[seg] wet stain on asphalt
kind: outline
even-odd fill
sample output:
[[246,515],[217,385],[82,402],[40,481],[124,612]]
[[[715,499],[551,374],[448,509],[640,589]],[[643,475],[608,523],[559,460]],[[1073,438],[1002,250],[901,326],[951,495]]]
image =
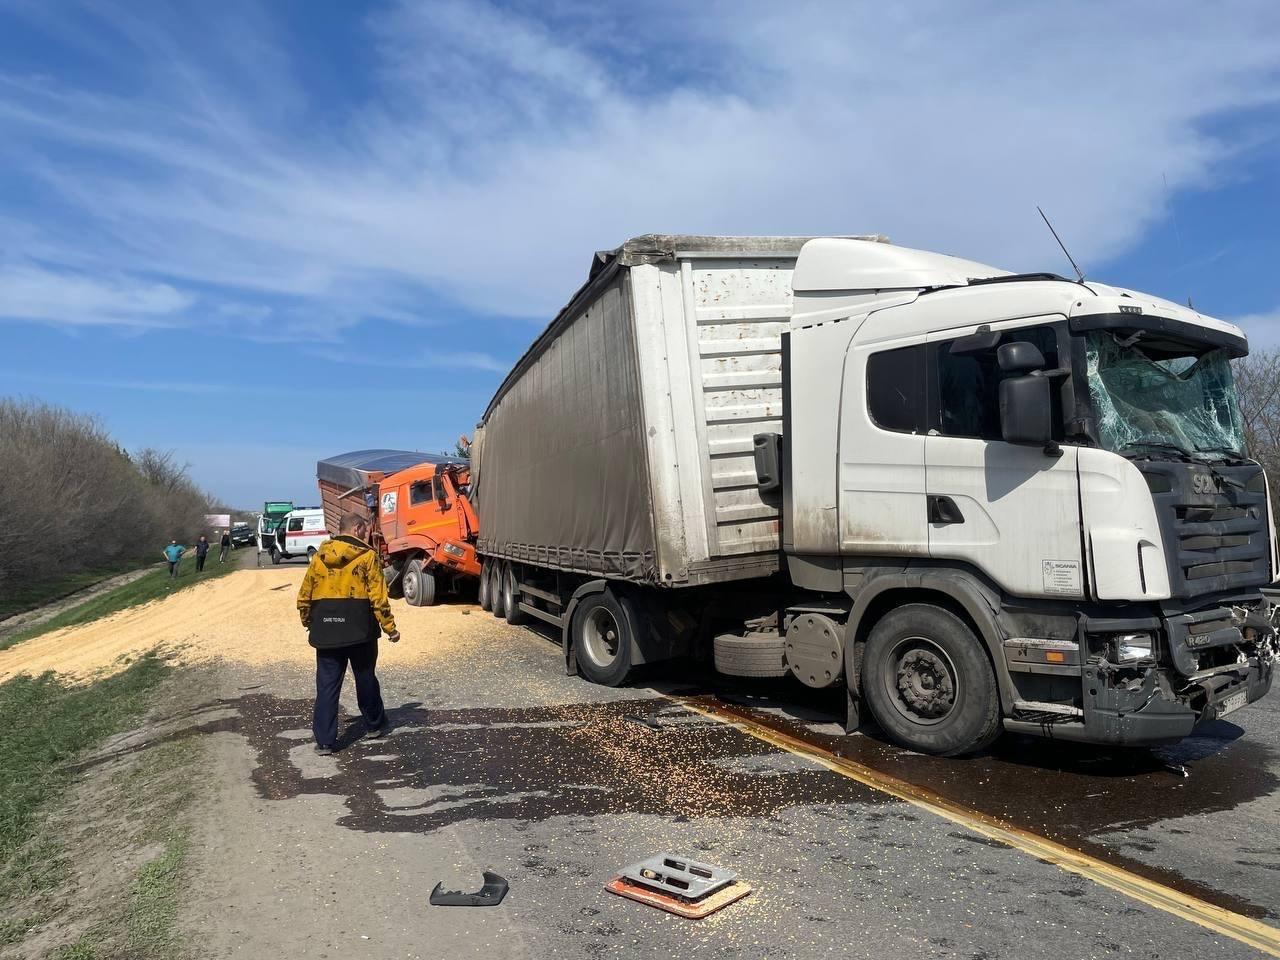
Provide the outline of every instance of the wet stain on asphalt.
[[[250,695],[231,702],[239,712],[234,729],[246,737],[258,760],[252,777],[261,797],[276,800],[311,794],[344,795],[348,812],[339,822],[350,829],[386,832],[432,832],[464,821],[541,821],[552,817],[634,813],[693,818],[766,817],[792,805],[893,802],[878,792],[804,763],[764,773],[736,768],[734,762],[771,754],[773,748],[660,700],[503,709],[430,709],[413,704],[388,711],[396,729],[388,740],[364,740],[361,720],[347,717],[336,754],[299,764],[294,750],[311,751],[310,741],[284,735],[310,726],[311,701]],[[626,719],[643,715],[664,724],[660,733]]]
[[[817,816],[848,819],[841,804],[898,805],[898,800],[823,768],[779,754],[772,746],[662,699],[515,708],[432,709],[413,703],[388,711],[397,729],[388,740],[367,740],[360,718],[342,717],[338,753],[329,758],[313,755],[309,735],[312,701],[247,692],[200,708],[233,708],[235,714],[186,728],[180,733],[229,731],[243,736],[257,757],[252,779],[260,796],[273,801],[322,794],[343,796],[347,812],[338,822],[348,829],[373,832],[430,832],[464,822],[545,820],[554,817],[638,813],[674,818],[768,818],[789,807],[807,807]],[[1121,849],[1090,840],[1096,834],[1144,826],[1186,815],[1217,813],[1277,790],[1271,749],[1249,741],[1235,743],[1237,727],[1219,721],[1175,748],[1112,751],[1007,737],[987,756],[953,760],[911,754],[871,736],[841,737],[813,731],[814,724],[833,720],[808,704],[786,716],[785,698],[773,691],[767,699],[736,689],[708,699],[728,719],[736,712],[878,771],[929,789],[969,809],[1004,820],[1235,912],[1258,918],[1276,915],[1266,907],[1211,889],[1177,873],[1129,859]],[[861,817],[869,831],[889,813],[863,810]],[[955,830],[952,839],[995,846],[999,843]],[[1188,763],[1191,777],[1174,776],[1167,768],[1173,762]],[[535,874],[545,866],[533,850],[523,866]],[[892,848],[870,833],[854,838]],[[918,820],[911,812],[893,813],[903,819]]]
[[[912,753],[882,740],[873,725],[868,735],[842,736],[813,729],[843,718],[843,699],[811,691],[800,692],[779,684],[759,685],[717,682],[714,695],[700,691],[696,700],[730,719],[738,715],[868,768],[924,788],[967,809],[1007,822],[1224,908],[1255,918],[1280,916],[1276,909],[1220,892],[1174,870],[1154,866],[1125,855],[1125,849],[1155,851],[1156,847],[1136,839],[1112,847],[1093,838],[1110,833],[1138,829],[1185,816],[1221,813],[1280,790],[1276,749],[1253,740],[1241,740],[1242,729],[1227,721],[1209,722],[1180,744],[1151,748],[1109,748],[1024,737],[1003,736],[988,753],[969,758],[941,758]],[[1189,776],[1175,771],[1184,764]]]
[[[725,713],[741,710],[754,722],[769,726],[844,758],[925,788],[966,807],[1004,820],[1048,838],[1074,844],[1079,839],[1116,830],[1133,829],[1185,816],[1222,812],[1280,790],[1280,778],[1272,771],[1280,758],[1276,750],[1255,740],[1238,740],[1243,731],[1228,721],[1213,721],[1179,744],[1163,747],[1117,749],[1012,736],[1001,738],[987,754],[964,758],[941,758],[912,753],[881,740],[876,733],[851,737],[814,732],[815,721],[829,723],[843,717],[833,702],[819,701],[815,712],[813,690],[808,702],[787,716],[787,694],[772,688],[763,694],[728,688],[705,701]],[[1185,764],[1190,775],[1185,777],[1170,768]],[[767,714],[760,707],[775,708]]]

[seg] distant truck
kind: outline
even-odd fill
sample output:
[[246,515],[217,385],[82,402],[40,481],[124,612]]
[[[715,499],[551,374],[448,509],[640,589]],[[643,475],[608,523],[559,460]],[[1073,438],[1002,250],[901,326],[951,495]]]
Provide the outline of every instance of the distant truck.
[[391,450],[361,450],[317,462],[317,475],[327,527],[336,533],[341,517],[353,513],[372,521],[374,546],[380,551],[392,596],[402,596],[411,605],[433,605],[445,593],[458,593],[477,583],[481,568],[474,546],[479,524],[469,499],[470,469],[467,459]]
[[487,408],[472,454],[484,604],[511,622],[532,616],[561,628],[567,667],[600,684],[620,685],[641,665],[692,653],[729,675],[793,677],[812,688],[843,687],[852,731],[868,708],[890,738],[918,751],[951,756],[979,750],[1004,730],[1065,740],[1115,744],[1170,742],[1265,695],[1272,684],[1277,642],[1263,588],[1278,576],[1275,535],[1264,470],[1247,456],[1230,361],[1248,353],[1239,328],[1147,294],[1045,274],[1022,274],[867,238],[646,236],[596,256],[588,280],[506,377]]
[[270,554],[276,549],[276,531],[283,518],[293,511],[294,505],[292,501],[266,501],[257,522],[257,539],[258,561],[260,565],[262,554]]

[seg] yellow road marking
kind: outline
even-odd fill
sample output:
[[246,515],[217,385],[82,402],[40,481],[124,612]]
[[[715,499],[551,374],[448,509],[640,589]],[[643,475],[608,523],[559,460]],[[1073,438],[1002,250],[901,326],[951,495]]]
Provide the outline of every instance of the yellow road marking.
[[693,712],[735,728],[748,735],[787,752],[809,760],[843,776],[942,817],[983,836],[1002,843],[1148,905],[1204,927],[1276,957],[1280,957],[1280,929],[1217,906],[985,814],[964,807],[929,790],[875,770],[856,761],[834,756],[821,748],[735,714],[729,717],[685,698],[673,697],[676,702]]

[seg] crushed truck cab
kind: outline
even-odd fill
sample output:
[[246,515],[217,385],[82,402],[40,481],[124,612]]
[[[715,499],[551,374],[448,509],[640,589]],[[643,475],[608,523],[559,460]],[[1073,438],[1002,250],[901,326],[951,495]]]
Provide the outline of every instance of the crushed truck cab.
[[392,595],[403,596],[411,605],[432,605],[445,590],[456,592],[479,575],[480,567],[474,544],[479,522],[469,500],[470,474],[468,462],[463,458],[430,456],[415,452],[364,449],[318,462],[317,473],[328,528],[336,533],[342,516],[356,515],[371,522],[373,544],[381,553]]
[[[848,592],[858,614],[881,592],[900,603],[922,598],[957,604],[987,648],[998,680],[1004,728],[1090,742],[1146,743],[1181,739],[1199,722],[1221,716],[1266,694],[1271,682],[1276,648],[1269,607],[1260,590],[1277,575],[1274,528],[1263,469],[1247,457],[1229,361],[1248,352],[1244,334],[1235,327],[1147,294],[1047,275],[1017,275],[940,255],[854,240],[824,239],[805,245],[793,276],[795,302],[787,339],[791,393],[784,491],[784,547],[796,585]],[[910,684],[947,679],[898,659],[887,690],[860,685],[855,695],[914,721]]]

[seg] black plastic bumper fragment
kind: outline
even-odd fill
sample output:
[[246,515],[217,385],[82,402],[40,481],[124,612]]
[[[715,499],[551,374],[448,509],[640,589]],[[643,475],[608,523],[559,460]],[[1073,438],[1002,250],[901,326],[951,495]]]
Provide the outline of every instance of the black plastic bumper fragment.
[[477,893],[465,893],[458,891],[446,891],[442,889],[442,883],[438,882],[431,892],[429,901],[432,906],[496,906],[502,901],[508,890],[508,882],[498,874],[488,871],[483,872],[483,887]]

